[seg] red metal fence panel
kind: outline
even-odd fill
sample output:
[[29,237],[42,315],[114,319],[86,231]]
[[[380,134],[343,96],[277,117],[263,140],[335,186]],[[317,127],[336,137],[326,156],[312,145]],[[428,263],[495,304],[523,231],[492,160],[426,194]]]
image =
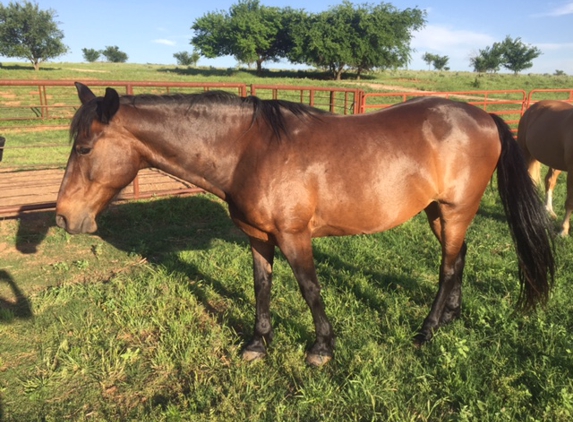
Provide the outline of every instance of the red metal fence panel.
[[527,107],[536,102],[542,100],[558,100],[573,103],[573,89],[536,89],[531,91],[530,90],[527,100]]
[[522,90],[497,90],[495,91],[471,91],[449,92],[406,92],[376,93],[364,93],[362,96],[362,102],[360,112],[365,113],[374,110],[382,109],[390,106],[393,104],[406,101],[413,98],[428,96],[437,96],[454,100],[467,102],[483,109],[488,112],[497,114],[503,117],[506,121],[515,131],[520,118],[525,109],[527,97],[526,92]]
[[[0,130],[8,126],[12,129],[24,129],[32,125],[36,128],[56,128],[68,125],[71,118],[79,106],[74,81],[68,80],[0,80],[0,97],[4,100],[0,105]],[[104,87],[114,87],[119,89],[122,93],[131,95],[141,93],[159,94],[178,93],[194,93],[215,89],[232,91],[241,96],[247,96],[247,85],[242,83],[198,83],[194,82],[130,81],[101,81],[92,80],[84,82],[98,95],[104,95]],[[16,120],[19,124],[15,125]]]
[[334,113],[343,114],[356,114],[360,113],[360,107],[363,91],[356,89],[335,88],[329,87],[297,86],[261,85],[250,85],[251,95],[255,95],[263,98],[288,100],[303,103],[315,107],[324,109]]

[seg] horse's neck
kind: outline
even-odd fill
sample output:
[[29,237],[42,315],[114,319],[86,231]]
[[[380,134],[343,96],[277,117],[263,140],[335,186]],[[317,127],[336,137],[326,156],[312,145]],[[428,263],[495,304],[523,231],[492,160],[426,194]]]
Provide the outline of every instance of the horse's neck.
[[247,141],[244,135],[250,125],[250,117],[238,112],[227,114],[204,112],[191,117],[182,115],[174,115],[166,114],[157,127],[146,132],[140,132],[138,136],[146,146],[144,157],[150,167],[155,167],[191,183],[224,199],[228,190],[233,172],[240,157],[242,148]]

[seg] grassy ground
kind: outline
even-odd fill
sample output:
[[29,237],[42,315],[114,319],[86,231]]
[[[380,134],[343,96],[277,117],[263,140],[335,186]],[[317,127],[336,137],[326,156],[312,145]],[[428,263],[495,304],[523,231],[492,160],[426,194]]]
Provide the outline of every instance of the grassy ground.
[[[2,291],[0,363],[1,413],[4,420],[251,420],[504,421],[527,420],[568,421],[573,415],[573,345],[569,331],[573,323],[570,311],[572,246],[570,239],[558,240],[558,283],[547,308],[529,315],[514,313],[517,292],[515,258],[497,195],[489,189],[469,236],[463,319],[440,331],[433,342],[419,351],[412,346],[411,338],[427,312],[435,293],[439,251],[422,215],[390,232],[377,235],[316,240],[315,254],[325,302],[337,334],[337,354],[329,366],[315,370],[304,365],[304,350],[313,340],[311,318],[285,260],[278,257],[272,306],[276,337],[267,360],[251,364],[241,362],[238,352],[252,331],[253,303],[250,254],[245,238],[232,226],[222,203],[211,196],[167,199],[117,206],[103,214],[98,236],[70,236],[53,226],[53,213],[1,223]],[[562,201],[562,189],[555,200]]]
[[[0,420],[11,421],[230,421],[569,421],[573,416],[573,343],[570,332],[573,322],[571,314],[573,246],[571,239],[557,239],[558,281],[547,308],[526,315],[514,312],[518,291],[515,256],[497,193],[488,188],[479,213],[468,234],[469,249],[464,277],[463,318],[440,331],[427,347],[415,349],[411,338],[425,316],[435,295],[440,252],[423,214],[394,230],[379,235],[319,239],[313,244],[326,307],[338,338],[335,358],[326,368],[314,369],[304,365],[304,350],[314,339],[310,315],[286,261],[279,256],[275,265],[272,311],[276,337],[266,360],[249,364],[240,360],[239,351],[252,332],[253,304],[251,258],[245,237],[231,224],[224,204],[210,195],[132,203],[113,207],[102,215],[97,236],[71,236],[54,226],[54,215],[50,211],[0,223]],[[75,78],[70,68],[110,71],[112,65],[53,65],[38,77]],[[18,73],[33,78],[34,71],[6,66],[0,70],[0,78]],[[409,83],[430,86],[422,78],[441,80],[440,74],[418,72]],[[563,178],[555,193],[555,208],[561,215],[565,192]],[[525,81],[536,76],[486,75],[487,80]],[[462,90],[459,84],[476,78],[476,74],[456,76],[447,90]],[[368,81],[406,83],[397,73]],[[133,79],[150,79],[133,66]],[[129,78],[118,70],[113,79]],[[168,75],[151,66],[153,75]],[[94,77],[110,78],[110,74],[93,73]],[[558,78],[538,76],[543,81]]]
[[449,72],[394,70],[371,73],[363,76],[358,82],[352,72],[346,74],[342,81],[331,81],[326,73],[314,70],[267,70],[259,78],[253,70],[242,68],[219,69],[202,67],[192,68],[171,65],[95,63],[46,63],[38,73],[29,65],[12,63],[4,63],[0,70],[0,79],[61,79],[86,81],[93,80],[167,81],[220,82],[237,82],[249,84],[278,84],[355,87],[359,85],[366,90],[385,90],[381,85],[418,89],[424,91],[454,91],[522,89],[528,91],[534,89],[550,89],[571,88],[573,84],[573,76],[563,75],[558,76],[522,73],[516,76],[512,74],[479,74],[472,72]]

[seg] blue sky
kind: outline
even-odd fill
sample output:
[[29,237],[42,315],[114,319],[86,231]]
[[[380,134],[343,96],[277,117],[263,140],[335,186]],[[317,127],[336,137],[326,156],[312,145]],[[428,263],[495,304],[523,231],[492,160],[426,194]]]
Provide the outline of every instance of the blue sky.
[[[415,35],[412,45],[415,49],[409,69],[422,70],[429,68],[420,57],[426,52],[448,56],[451,70],[470,71],[469,58],[483,48],[504,39],[507,34],[514,38],[520,37],[524,43],[537,46],[543,53],[525,73],[554,73],[557,69],[573,76],[573,0],[522,0],[518,1],[494,0],[465,1],[461,0],[401,0],[388,2],[401,9],[417,7],[427,11],[427,26]],[[82,48],[102,49],[108,46],[117,46],[129,56],[129,63],[175,64],[174,53],[182,51],[191,51],[190,39],[194,36],[191,27],[194,21],[208,12],[225,11],[239,0],[212,0],[208,1],[186,0],[159,1],[141,0],[99,0],[95,2],[86,2],[79,0],[37,0],[41,9],[52,9],[56,11],[59,24],[65,35],[64,43],[70,47],[69,53],[52,61],[58,62],[83,62]],[[309,12],[320,12],[340,3],[343,0],[261,0],[262,5],[303,9]],[[200,59],[199,66],[233,67],[237,64],[231,56],[217,59]],[[265,67],[292,69],[297,67],[287,62],[275,64],[268,62]],[[355,5],[374,1],[354,1]],[[15,59],[1,58],[5,61],[16,61]],[[0,0],[6,6],[9,0]]]

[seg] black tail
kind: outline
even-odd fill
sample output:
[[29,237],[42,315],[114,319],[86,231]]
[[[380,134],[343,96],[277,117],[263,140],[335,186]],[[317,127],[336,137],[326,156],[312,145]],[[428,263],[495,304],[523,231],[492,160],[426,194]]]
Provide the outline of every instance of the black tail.
[[528,173],[525,161],[509,127],[503,119],[494,114],[490,114],[498,127],[502,148],[501,154],[497,168],[498,189],[516,248],[517,252],[519,269],[519,278],[521,285],[520,305],[525,308],[533,308],[537,303],[546,301],[553,283],[555,267],[553,255],[553,243],[550,234],[550,222],[534,184]]

